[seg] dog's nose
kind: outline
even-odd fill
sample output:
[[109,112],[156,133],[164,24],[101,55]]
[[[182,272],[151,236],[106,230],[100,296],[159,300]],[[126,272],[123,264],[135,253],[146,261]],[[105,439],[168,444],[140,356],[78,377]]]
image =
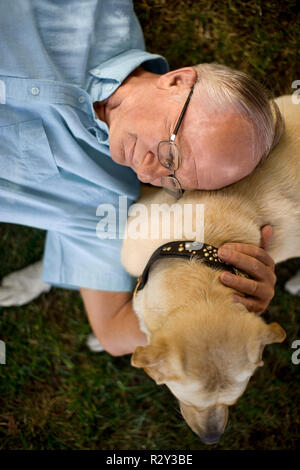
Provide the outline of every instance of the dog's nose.
[[200,435],[199,436],[200,438],[203,443],[207,445],[212,445],[218,443],[222,435],[222,433],[208,433],[210,434]]

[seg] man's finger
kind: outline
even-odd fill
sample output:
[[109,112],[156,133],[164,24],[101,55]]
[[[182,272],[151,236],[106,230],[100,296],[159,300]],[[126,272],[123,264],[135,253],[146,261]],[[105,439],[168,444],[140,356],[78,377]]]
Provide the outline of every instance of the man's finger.
[[236,295],[232,297],[234,302],[238,302],[242,304],[246,307],[249,312],[253,312],[254,313],[259,314],[263,313],[264,309],[254,300],[250,298],[246,298],[241,296]]
[[220,277],[221,281],[227,286],[231,287],[235,289],[239,292],[258,298],[261,300],[268,299],[274,296],[275,292],[274,288],[271,287],[263,283],[250,279],[235,275],[231,273],[223,272]]
[[235,289],[239,292],[252,296],[262,298],[267,297],[267,293],[263,291],[266,286],[252,279],[248,279],[240,276],[237,276],[228,272],[223,272],[220,277],[221,281],[227,286],[231,287]]
[[[239,263],[239,259],[237,259],[238,253],[240,253],[256,259],[262,262],[265,266],[270,266],[273,270],[275,265],[273,260],[264,249],[251,244],[237,243],[228,243],[219,248],[218,252],[218,256],[222,259],[228,262],[229,260],[233,264],[232,260],[232,256],[236,256],[235,257]],[[227,255],[224,257],[224,250],[226,250]]]
[[[237,250],[229,247],[228,252],[226,256],[220,254],[219,257],[230,264],[231,264],[257,279],[265,280],[267,275],[269,277],[270,273],[274,270],[274,262],[270,256],[261,248],[250,245],[245,245],[245,249],[243,245]],[[247,248],[248,246],[252,248],[250,250]],[[253,252],[249,256],[249,251]],[[268,266],[271,270],[267,268]]]
[[272,226],[268,224],[268,225],[263,226],[261,229],[261,240],[260,244],[261,248],[266,249],[267,249],[268,246],[271,240],[273,234],[273,230]]

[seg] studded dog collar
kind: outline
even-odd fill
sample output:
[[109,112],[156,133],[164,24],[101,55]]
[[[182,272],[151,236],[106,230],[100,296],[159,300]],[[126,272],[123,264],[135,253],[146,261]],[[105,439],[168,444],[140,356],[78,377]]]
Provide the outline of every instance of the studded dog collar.
[[134,292],[134,296],[139,290],[143,289],[148,279],[149,271],[153,263],[158,260],[166,257],[193,258],[202,259],[205,264],[213,268],[217,269],[230,271],[234,274],[240,274],[249,278],[249,276],[232,265],[221,260],[218,256],[218,248],[211,245],[195,241],[173,241],[160,246],[153,253],[147,263],[142,274],[138,279]]

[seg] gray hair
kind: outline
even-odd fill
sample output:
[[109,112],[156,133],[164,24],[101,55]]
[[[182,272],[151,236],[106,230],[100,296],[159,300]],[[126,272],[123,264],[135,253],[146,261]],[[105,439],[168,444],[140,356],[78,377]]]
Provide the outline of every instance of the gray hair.
[[226,66],[214,63],[205,63],[193,66],[197,73],[197,79],[195,89],[201,84],[201,88],[204,87],[211,102],[217,106],[230,104],[237,109],[249,119],[253,126],[255,138],[255,147],[261,154],[261,159],[258,165],[261,165],[266,158],[279,141],[284,131],[284,123],[283,118],[277,105],[271,98],[270,93],[260,84],[246,73],[232,69]]

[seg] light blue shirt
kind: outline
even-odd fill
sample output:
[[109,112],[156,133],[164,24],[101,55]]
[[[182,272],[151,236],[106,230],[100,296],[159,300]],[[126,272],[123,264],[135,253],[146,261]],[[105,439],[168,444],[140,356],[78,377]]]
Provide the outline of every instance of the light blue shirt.
[[143,35],[130,0],[10,0],[0,0],[0,45],[1,49],[0,72],[0,221],[31,226],[47,230],[43,279],[50,284],[71,288],[86,287],[99,290],[128,291],[132,289],[135,280],[124,271],[120,259],[121,239],[99,239],[95,231],[100,218],[96,216],[97,207],[104,202],[118,208],[119,196],[127,196],[129,205],[139,197],[139,182],[133,170],[114,163],[109,153],[109,133],[107,125],[95,117],[93,102],[107,99],[134,69],[142,64],[145,69],[159,74],[168,72],[168,64],[163,57],[145,52]]

